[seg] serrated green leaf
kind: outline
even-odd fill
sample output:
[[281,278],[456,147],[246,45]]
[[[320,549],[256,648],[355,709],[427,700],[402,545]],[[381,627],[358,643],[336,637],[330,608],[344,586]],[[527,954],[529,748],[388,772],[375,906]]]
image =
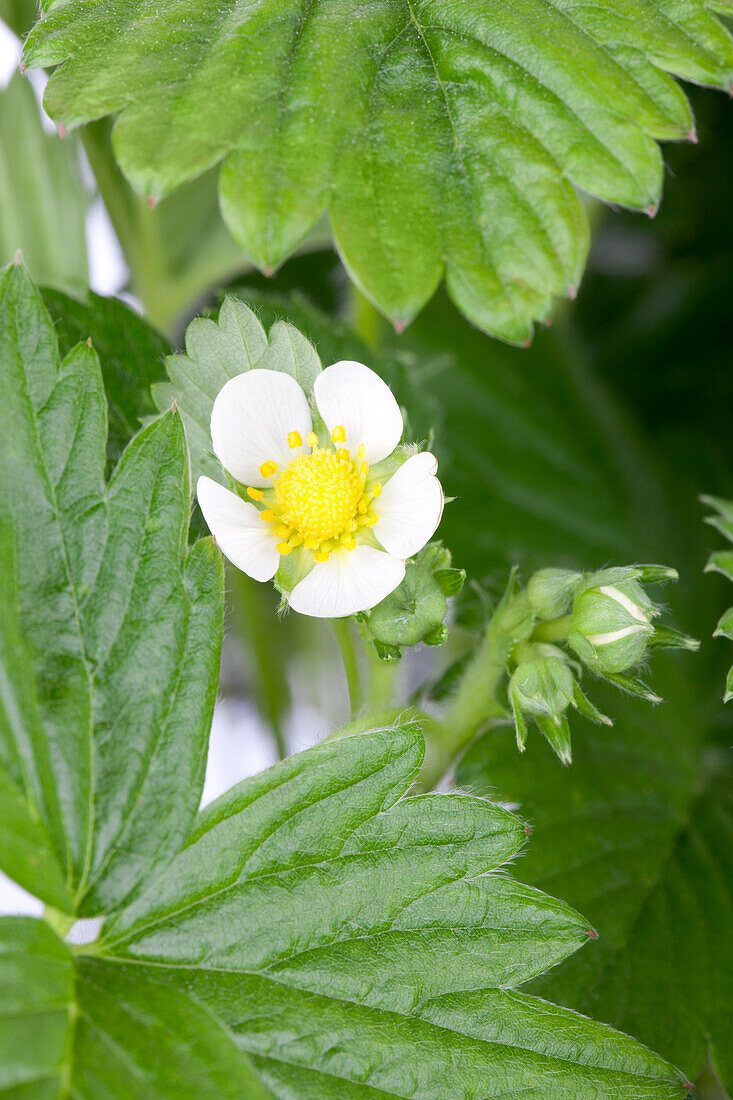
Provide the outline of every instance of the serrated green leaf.
[[[573,768],[553,770],[551,753],[538,738],[531,741],[518,769],[515,765],[515,751],[508,736],[495,730],[476,744],[463,761],[457,778],[477,793],[491,789],[492,796],[519,802],[534,824],[533,839],[524,863],[529,879],[540,888],[561,892],[590,915],[601,936],[596,951],[585,953],[536,984],[536,991],[586,1011],[590,1009],[633,1031],[678,1061],[693,1078],[700,1068],[710,1035],[728,1064],[725,1020],[729,1017],[731,978],[727,954],[721,949],[732,903],[728,887],[731,846],[730,806],[721,800],[719,781],[697,803],[689,798],[697,773],[696,746],[683,736],[691,720],[690,714],[664,715],[664,710],[640,712],[633,699],[622,705],[606,700],[616,719],[613,730],[587,727],[574,738]],[[673,682],[678,672],[669,668],[667,677]]]
[[573,294],[583,270],[588,225],[572,184],[609,201],[654,211],[661,192],[662,162],[656,139],[683,138],[694,129],[689,105],[668,73],[727,89],[733,74],[733,45],[725,29],[700,0],[625,0],[611,8],[574,4],[567,0],[529,0],[486,7],[481,0],[454,5],[445,0],[385,0],[354,12],[352,5],[281,0],[269,7],[202,4],[185,24],[145,0],[78,0],[53,6],[31,35],[24,54],[29,65],[61,65],[45,95],[49,113],[68,128],[119,109],[114,148],[124,171],[141,193],[158,197],[223,160],[220,202],[233,235],[264,270],[282,263],[329,206],[336,240],[354,280],[385,313],[401,323],[410,320],[432,295],[443,274],[455,302],[476,324],[510,341],[524,342],[534,322],[551,314],[553,295]]
[[198,804],[216,684],[222,608],[222,564],[209,539],[198,543],[185,557],[185,538],[190,504],[186,447],[180,418],[169,412],[138,434],[126,450],[107,488],[104,483],[106,408],[96,353],[84,343],[60,360],[54,329],[38,294],[22,268],[14,265],[0,276],[0,394],[4,428],[0,436],[0,512],[12,525],[17,594],[17,617],[33,660],[33,684],[43,735],[33,747],[44,766],[32,771],[33,753],[16,738],[16,753],[26,764],[38,810],[80,912],[87,915],[116,908],[158,864],[167,860],[183,841]]
[[615,1098],[680,1097],[684,1088],[675,1071],[628,1038],[510,989],[585,944],[593,932],[582,918],[559,902],[519,884],[500,870],[525,844],[525,827],[517,817],[491,803],[464,795],[406,796],[422,760],[422,739],[415,728],[399,726],[329,741],[238,785],[202,813],[185,849],[151,887],[106,926],[90,966],[126,965],[144,980],[187,991],[221,1017],[274,1093],[281,1097],[383,1096],[430,1100],[453,1094],[477,1095],[495,1080],[505,1089],[544,1097]]
[[63,143],[57,136],[44,131],[39,107],[32,86],[17,73],[5,88],[0,90],[0,265],[7,263],[18,249],[35,280],[81,291],[87,285],[87,254],[85,230],[85,219],[90,197],[81,179],[79,139],[74,135]]
[[53,320],[62,356],[68,354],[76,344],[91,339],[100,361],[109,414],[107,456],[110,467],[118,460],[124,448],[140,426],[141,419],[155,413],[156,409],[150,394],[150,387],[164,377],[164,359],[170,349],[166,340],[142,318],[119,299],[102,297],[89,290],[82,301],[52,289],[44,288],[41,295]]
[[294,377],[308,393],[320,369],[320,360],[311,343],[293,325],[280,321],[275,323],[267,335],[254,312],[238,298],[225,298],[217,321],[199,318],[190,323],[186,333],[186,354],[170,356],[165,364],[170,381],[153,387],[154,400],[161,411],[174,401],[185,425],[194,475],[204,473],[217,479],[222,476],[219,464],[211,453],[210,422],[214,398],[229,379],[254,367],[283,371]]

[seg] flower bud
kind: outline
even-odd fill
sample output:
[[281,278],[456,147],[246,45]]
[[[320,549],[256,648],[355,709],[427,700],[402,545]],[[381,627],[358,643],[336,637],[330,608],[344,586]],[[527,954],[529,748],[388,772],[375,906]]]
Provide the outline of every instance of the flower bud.
[[565,614],[569,609],[573,593],[583,575],[574,571],[552,568],[537,571],[530,579],[527,586],[527,593],[531,609],[543,620],[551,620]]
[[570,750],[569,735],[564,715],[569,706],[573,703],[575,684],[571,671],[564,662],[556,658],[539,658],[519,663],[511,678],[508,690],[514,716],[518,748],[523,751],[526,743],[527,731],[526,718],[533,718],[565,764],[570,762]]
[[656,613],[656,609],[642,587],[634,580],[625,580],[615,584],[604,584],[587,587],[576,593],[568,639],[570,644],[578,655],[589,667],[602,674],[621,673],[638,664],[644,657],[650,639],[654,632],[651,620]]

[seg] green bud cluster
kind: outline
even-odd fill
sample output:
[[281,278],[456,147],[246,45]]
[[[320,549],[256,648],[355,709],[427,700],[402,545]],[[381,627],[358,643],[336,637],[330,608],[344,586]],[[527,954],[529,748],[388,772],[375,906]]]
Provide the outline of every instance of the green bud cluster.
[[674,630],[654,624],[662,610],[650,598],[643,585],[678,579],[675,571],[663,566],[645,565],[601,570],[587,575],[562,569],[545,569],[532,576],[523,595],[532,616],[533,628],[517,636],[508,661],[510,676],[508,694],[520,750],[526,745],[528,719],[535,722],[564,764],[570,763],[571,751],[567,712],[573,707],[594,721],[612,725],[611,719],[601,713],[583,693],[577,681],[584,665],[597,675],[654,703],[660,698],[631,673],[644,661],[651,647],[698,648],[698,642]]
[[414,560],[407,563],[404,581],[372,611],[357,616],[365,625],[379,657],[386,661],[399,660],[403,648],[423,643],[430,646],[442,645],[448,636],[445,622],[448,598],[461,592],[465,578],[465,571],[452,567],[450,552],[439,542],[433,542],[421,550]]

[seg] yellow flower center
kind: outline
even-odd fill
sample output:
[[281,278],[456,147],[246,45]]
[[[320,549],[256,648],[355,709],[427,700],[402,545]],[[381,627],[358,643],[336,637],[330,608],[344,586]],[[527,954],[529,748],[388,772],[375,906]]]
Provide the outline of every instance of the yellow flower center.
[[[279,539],[278,550],[282,555],[302,546],[313,552],[316,562],[326,562],[333,549],[352,550],[357,546],[356,534],[362,529],[373,527],[378,517],[372,510],[372,502],[382,493],[379,481],[368,485],[369,466],[365,459],[365,445],[359,446],[353,457],[347,449],[318,448],[318,436],[310,432],[305,443],[312,448],[310,455],[297,455],[280,471],[277,463],[268,459],[259,469],[263,477],[272,480],[273,489],[247,488],[248,495],[258,505],[262,505],[259,518],[274,525],[273,533]],[[303,445],[300,433],[292,430],[287,437],[289,448],[294,449]],[[331,434],[333,444],[345,442],[345,429],[338,425]]]
[[309,455],[300,455],[290,462],[277,480],[275,486],[275,502],[281,511],[283,522],[305,539],[314,538],[320,541],[337,538],[356,529],[357,508],[363,494],[363,482],[359,479],[349,456],[326,449],[316,449]]

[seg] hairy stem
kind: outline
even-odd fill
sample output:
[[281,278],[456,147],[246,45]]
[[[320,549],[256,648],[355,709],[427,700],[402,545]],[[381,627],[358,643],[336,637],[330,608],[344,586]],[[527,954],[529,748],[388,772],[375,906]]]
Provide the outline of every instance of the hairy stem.
[[421,790],[433,789],[447,773],[457,757],[491,720],[506,717],[506,708],[500,697],[499,692],[507,672],[507,662],[511,648],[533,620],[525,592],[521,592],[517,595],[508,595],[501,601],[488,624],[485,634],[463,674],[443,716],[439,719],[430,719],[426,729],[426,757],[420,779]]

